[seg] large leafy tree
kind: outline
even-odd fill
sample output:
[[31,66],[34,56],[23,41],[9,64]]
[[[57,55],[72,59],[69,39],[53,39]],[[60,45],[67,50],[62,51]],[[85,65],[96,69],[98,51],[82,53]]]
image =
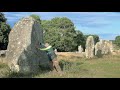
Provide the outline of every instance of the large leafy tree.
[[81,45],[85,50],[85,45],[86,41],[84,40],[86,40],[84,35],[80,30],[76,30],[76,37],[73,39],[76,41],[77,45],[78,46],[74,49],[77,50],[79,45]]
[[75,29],[74,25],[72,21],[65,17],[61,18],[57,17],[55,18],[54,18],[51,20],[43,20],[42,22],[42,26],[44,30],[45,34],[44,32],[45,37],[45,41],[48,42],[56,48],[59,50],[57,51],[75,51],[77,50],[79,45],[80,45],[84,46],[82,47],[85,48],[85,38],[82,32],[78,30],[75,30]]
[[6,23],[7,19],[5,18],[4,14],[0,12],[0,49],[3,50],[7,49],[8,41],[8,36],[10,32],[11,28],[9,27],[11,26]]
[[61,17],[56,17],[51,20],[43,20],[42,23],[41,22],[44,31],[45,41],[51,44],[54,48],[58,49],[58,51],[73,51],[75,50],[77,46],[77,42],[75,40],[77,39],[75,39],[77,35],[75,29],[73,22],[69,19],[65,17],[59,18]]
[[[33,18],[40,22],[41,25],[43,29],[44,37],[44,41],[50,44],[59,51],[75,51],[77,50],[79,45],[83,45],[81,46],[85,49],[86,40],[88,36],[91,36],[89,35],[83,35],[83,33],[81,31],[77,30],[75,30],[74,23],[69,19],[65,17],[59,18],[61,17],[56,17],[50,20],[40,20],[40,17],[37,15],[31,15]],[[99,41],[99,36],[95,35],[91,35],[94,37],[95,43]]]

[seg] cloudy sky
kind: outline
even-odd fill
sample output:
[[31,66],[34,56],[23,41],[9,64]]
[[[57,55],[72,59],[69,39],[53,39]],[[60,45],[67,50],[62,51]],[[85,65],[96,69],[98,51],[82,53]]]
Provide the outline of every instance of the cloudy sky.
[[36,14],[40,16],[42,20],[49,20],[55,17],[66,17],[70,19],[74,24],[76,28],[76,29],[81,31],[85,34],[95,34],[100,35],[98,36],[102,39],[110,40],[114,40],[117,35],[120,35],[120,13],[118,12],[2,12],[6,15],[5,16],[7,19],[8,24],[10,24],[12,28],[13,27],[15,22],[17,22],[20,18],[28,16],[32,14]]

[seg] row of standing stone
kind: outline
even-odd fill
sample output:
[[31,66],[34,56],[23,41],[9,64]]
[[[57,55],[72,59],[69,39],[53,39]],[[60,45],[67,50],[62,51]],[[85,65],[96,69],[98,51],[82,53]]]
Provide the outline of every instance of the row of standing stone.
[[[86,46],[85,50],[85,54],[86,58],[93,58],[94,56],[101,57],[104,55],[109,54],[111,54],[113,51],[113,46],[112,41],[102,40],[101,40],[95,44],[94,45],[94,41],[93,36],[89,36],[86,41],[86,45],[85,48]],[[83,49],[81,45],[79,46],[78,47],[78,52],[81,53],[83,52]]]

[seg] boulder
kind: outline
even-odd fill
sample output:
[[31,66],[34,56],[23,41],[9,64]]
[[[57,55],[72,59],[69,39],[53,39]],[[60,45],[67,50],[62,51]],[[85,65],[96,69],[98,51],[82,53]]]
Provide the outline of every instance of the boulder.
[[97,42],[95,46],[95,55],[98,57],[102,57],[102,47],[100,46],[102,46],[100,42]]
[[93,36],[89,36],[86,41],[86,47],[85,52],[86,54],[86,58],[93,58],[94,56],[94,40]]
[[23,73],[27,72],[30,73],[32,73],[30,72],[34,73],[39,71],[39,65],[47,66],[49,62],[47,55],[45,52],[39,50],[35,47],[36,45],[36,43],[44,43],[43,38],[43,32],[41,28],[41,25],[36,20],[31,17],[25,17],[27,18],[23,18],[17,22],[11,31],[9,35],[9,42],[7,50],[8,50],[6,54],[6,59],[11,70],[17,72],[15,71]]

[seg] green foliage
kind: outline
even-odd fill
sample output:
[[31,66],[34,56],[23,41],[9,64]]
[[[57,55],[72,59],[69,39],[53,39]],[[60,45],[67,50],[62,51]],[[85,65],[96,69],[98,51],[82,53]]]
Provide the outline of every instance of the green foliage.
[[0,12],[0,22],[6,22],[7,19],[5,18],[3,13]]
[[[33,18],[40,22],[41,25],[43,30],[44,36],[44,40],[47,44],[48,43],[53,46],[54,50],[56,48],[58,51],[65,52],[77,51],[78,50],[78,46],[81,45],[83,45],[81,46],[85,49],[86,40],[88,36],[91,36],[89,35],[84,35],[81,31],[77,30],[75,30],[74,23],[69,19],[65,17],[56,17],[50,20],[40,20],[40,17],[36,15],[32,14],[34,15],[31,15]],[[97,35],[92,35],[95,41],[95,43],[99,41],[99,36]]]
[[48,42],[49,43],[55,48],[59,51],[73,51],[75,50],[77,46],[77,42],[75,38],[77,38],[77,36],[74,25],[72,22],[72,21],[65,17],[61,18],[59,17],[55,17],[57,18],[53,18],[52,20],[43,20],[41,24],[42,24],[43,31],[44,31],[45,42]]
[[69,19],[65,17],[59,18],[60,17],[56,17],[52,19],[51,22],[52,27],[54,27],[62,29],[69,29],[74,30],[74,26],[73,22]]
[[8,41],[8,36],[10,32],[11,28],[9,27],[11,26],[7,24],[6,21],[7,20],[4,16],[4,14],[0,12],[0,49],[7,49]]
[[118,46],[120,47],[120,36],[116,36],[114,43]]
[[86,40],[84,35],[81,31],[77,30],[76,31],[76,36],[74,40],[76,41],[77,45],[78,46],[74,49],[77,50],[79,45],[81,45],[84,49],[85,47]]

